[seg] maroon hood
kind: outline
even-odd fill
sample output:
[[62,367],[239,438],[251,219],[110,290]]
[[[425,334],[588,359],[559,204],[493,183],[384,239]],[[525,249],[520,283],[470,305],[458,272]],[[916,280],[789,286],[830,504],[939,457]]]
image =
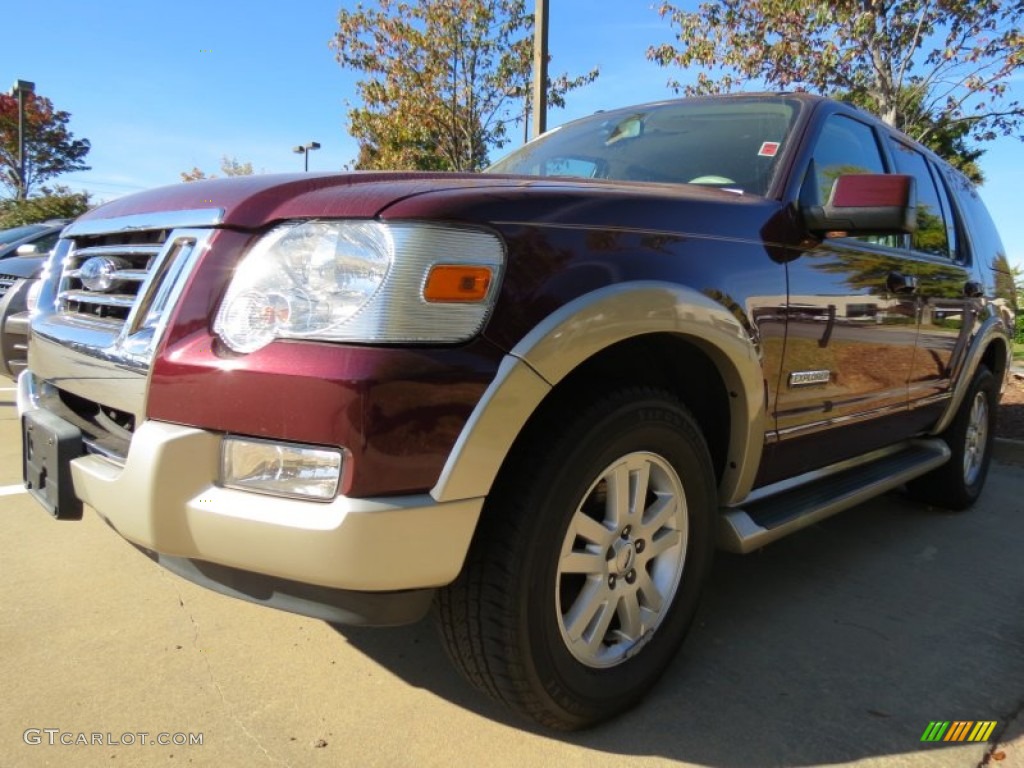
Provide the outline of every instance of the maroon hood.
[[536,179],[453,173],[378,172],[348,172],[350,173],[269,174],[209,180],[162,187],[117,199],[83,215],[80,220],[103,219],[143,213],[201,209],[224,209],[224,226],[243,228],[256,228],[282,219],[330,216],[373,217],[387,206],[407,197],[444,190],[526,186],[536,183]]
[[683,185],[657,185],[612,181],[439,172],[349,172],[345,173],[267,174],[184,183],[154,189],[115,200],[83,215],[80,220],[103,219],[144,213],[202,209],[224,209],[223,226],[244,229],[260,228],[277,221],[294,218],[339,217],[370,218],[380,215],[383,210],[403,200],[428,193],[454,193],[464,200],[466,192],[482,199],[493,193],[542,188],[552,192],[575,193],[585,190],[587,197],[595,199],[613,194],[668,196],[675,199],[738,202],[753,202],[719,190]]

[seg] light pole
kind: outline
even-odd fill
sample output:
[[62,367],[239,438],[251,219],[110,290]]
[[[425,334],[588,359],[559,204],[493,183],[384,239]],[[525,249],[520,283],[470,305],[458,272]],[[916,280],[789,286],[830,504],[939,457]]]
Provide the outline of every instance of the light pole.
[[18,198],[23,200],[26,196],[25,167],[25,94],[33,94],[35,90],[35,83],[18,79],[13,85],[9,95],[18,99],[18,125],[19,159]]
[[535,20],[533,58],[533,94],[532,98],[533,120],[533,137],[541,136],[546,130],[547,115],[548,45],[549,0],[536,0],[535,7]]
[[305,172],[308,172],[308,159],[310,151],[317,150],[321,147],[320,142],[312,141],[304,145],[293,147],[293,152],[304,155],[305,163]]

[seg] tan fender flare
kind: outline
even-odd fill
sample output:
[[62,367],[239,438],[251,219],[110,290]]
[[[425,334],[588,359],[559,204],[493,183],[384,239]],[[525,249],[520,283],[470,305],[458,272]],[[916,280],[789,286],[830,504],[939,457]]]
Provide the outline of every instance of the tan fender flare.
[[[1004,365],[1004,380],[1009,373],[1012,356],[1012,346],[1009,340],[1005,319],[993,311],[983,322],[981,327],[975,335],[965,355],[961,368],[954,378],[955,382],[949,402],[942,416],[931,431],[931,435],[939,435],[947,429],[957,414],[977,370],[992,343],[1002,343],[1007,359]],[[1002,380],[1000,386],[1004,385]]]
[[738,319],[720,304],[693,289],[669,283],[646,281],[617,284],[583,295],[546,317],[509,352],[502,362],[497,375],[474,410],[459,437],[431,494],[438,502],[485,496],[520,431],[553,387],[584,362],[615,343],[649,334],[671,332],[702,350],[714,363],[728,390],[731,419],[728,456],[719,489],[721,505],[738,502],[750,492],[759,466],[767,423],[763,374],[758,348]]

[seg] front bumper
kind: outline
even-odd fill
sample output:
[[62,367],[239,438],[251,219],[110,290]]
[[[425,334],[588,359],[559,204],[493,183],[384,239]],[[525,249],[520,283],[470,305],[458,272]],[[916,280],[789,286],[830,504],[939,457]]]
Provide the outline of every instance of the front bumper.
[[[70,467],[75,496],[99,513],[122,536],[158,560],[210,564],[297,584],[361,592],[384,592],[438,587],[452,582],[461,569],[483,502],[482,498],[439,503],[427,495],[364,499],[340,496],[328,503],[290,499],[218,487],[221,434],[148,419],[135,430],[124,465],[98,454],[87,454],[71,461]],[[27,372],[19,378],[18,406],[23,410],[37,407],[32,372]]]

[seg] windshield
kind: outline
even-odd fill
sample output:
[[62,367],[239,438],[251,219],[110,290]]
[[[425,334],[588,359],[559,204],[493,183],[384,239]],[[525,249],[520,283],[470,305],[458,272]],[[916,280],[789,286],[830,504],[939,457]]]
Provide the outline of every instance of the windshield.
[[46,229],[46,225],[34,224],[4,230],[0,230],[0,245],[4,245],[12,243],[28,236],[32,234]]
[[796,99],[761,97],[699,98],[597,114],[565,125],[539,138],[488,168],[486,172],[538,176],[564,176],[631,181],[696,184],[724,188],[748,194],[765,195],[769,188],[801,104]]

